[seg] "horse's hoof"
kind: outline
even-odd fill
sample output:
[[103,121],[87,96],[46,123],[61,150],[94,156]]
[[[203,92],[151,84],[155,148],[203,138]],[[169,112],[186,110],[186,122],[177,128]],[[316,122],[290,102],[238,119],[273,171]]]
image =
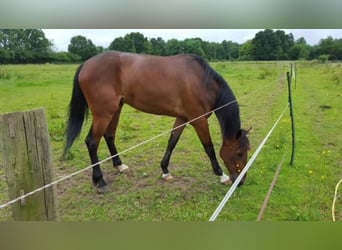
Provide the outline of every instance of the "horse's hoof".
[[227,175],[223,173],[220,177],[220,183],[226,185],[232,185],[232,181],[230,179],[228,175],[227,177]]
[[99,182],[94,185],[97,192],[97,193],[102,194],[107,192],[107,184],[102,178]]
[[165,174],[162,174],[162,179],[166,181],[172,181],[173,180],[173,176],[169,173]]
[[108,192],[108,190],[107,186],[102,186],[104,187],[96,187],[96,192],[99,194],[104,194]]
[[221,183],[221,184],[226,185],[232,185],[233,184],[231,180],[229,178],[229,180],[222,182]]
[[116,167],[119,173],[123,173],[127,171],[129,168],[127,165],[123,164],[121,165],[120,165]]

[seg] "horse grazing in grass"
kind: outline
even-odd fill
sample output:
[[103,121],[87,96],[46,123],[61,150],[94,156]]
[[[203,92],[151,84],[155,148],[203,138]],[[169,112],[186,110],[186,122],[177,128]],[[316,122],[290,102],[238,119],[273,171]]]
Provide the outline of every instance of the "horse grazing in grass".
[[[125,103],[141,111],[153,114],[171,116],[176,118],[166,151],[161,162],[162,178],[168,180],[172,178],[168,168],[171,155],[187,122],[194,127],[211,162],[214,173],[221,178],[222,183],[234,181],[247,162],[247,153],[250,147],[247,135],[248,131],[241,129],[239,106],[232,91],[224,79],[208,65],[203,58],[196,55],[157,56],[109,51],[90,58],[79,67],[75,74],[72,95],[69,107],[69,116],[66,131],[66,143],[64,156],[80,133],[82,125],[89,108],[92,112],[93,120],[91,128],[85,140],[92,164],[99,162],[97,153],[99,142],[103,135],[111,155],[117,155],[117,150],[115,144],[115,135],[121,110]],[[214,109],[220,125],[223,139],[220,155],[229,173],[230,177],[224,174],[217,160],[210,135],[207,119],[210,115]],[[93,166],[92,180],[95,186],[100,189],[104,188],[107,184],[104,179],[99,164]],[[121,171],[127,170],[127,166],[123,164],[119,156],[112,158],[114,167]],[[245,175],[240,184],[244,183]]]

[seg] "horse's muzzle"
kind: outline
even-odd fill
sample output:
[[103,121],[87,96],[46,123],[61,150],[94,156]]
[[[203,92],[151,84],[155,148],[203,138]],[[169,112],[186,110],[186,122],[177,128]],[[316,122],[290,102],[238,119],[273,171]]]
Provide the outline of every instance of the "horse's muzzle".
[[[244,183],[246,179],[246,173],[240,181],[238,185],[238,187],[242,186]],[[231,175],[230,177],[233,183],[234,183],[238,176],[238,174],[233,174],[235,175]]]

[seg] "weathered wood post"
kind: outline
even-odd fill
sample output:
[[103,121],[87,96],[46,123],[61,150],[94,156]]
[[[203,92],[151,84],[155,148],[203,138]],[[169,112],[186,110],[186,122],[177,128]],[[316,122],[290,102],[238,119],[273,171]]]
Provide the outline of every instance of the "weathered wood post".
[[[2,156],[5,173],[8,185],[9,197],[11,200],[45,185],[51,182],[55,179],[55,173],[51,163],[51,158],[50,141],[44,109],[32,110],[33,111],[9,113],[0,115],[0,149]],[[56,187],[52,186],[36,193],[22,200],[11,205],[14,220],[55,220],[57,216],[56,207]]]

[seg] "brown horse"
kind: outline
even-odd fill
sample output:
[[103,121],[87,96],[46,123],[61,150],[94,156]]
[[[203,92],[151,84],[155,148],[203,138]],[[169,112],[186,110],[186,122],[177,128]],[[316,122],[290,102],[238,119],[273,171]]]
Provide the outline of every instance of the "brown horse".
[[[162,178],[168,180],[172,178],[168,169],[170,158],[187,121],[194,127],[211,162],[214,173],[221,177],[221,183],[234,181],[247,162],[247,152],[250,146],[247,136],[248,131],[242,130],[240,124],[239,106],[232,91],[224,79],[207,64],[201,57],[194,55],[179,55],[166,57],[109,51],[90,58],[79,67],[75,75],[72,96],[70,103],[69,117],[66,130],[66,144],[64,156],[80,133],[89,106],[93,116],[93,122],[85,142],[88,149],[92,164],[96,164],[98,160],[97,151],[100,140],[103,136],[112,155],[117,155],[117,150],[115,146],[115,133],[122,107],[125,103],[139,110],[153,114],[176,117],[174,129],[171,134],[165,154],[161,162]],[[223,141],[220,154],[230,174],[230,178],[224,174],[217,160],[209,131],[207,119],[211,110],[215,110],[221,129]],[[92,179],[95,186],[100,189],[106,186],[99,164],[93,167]],[[115,156],[112,165],[122,171],[126,170],[127,166],[123,164],[119,156]],[[244,183],[244,177],[240,184]]]

